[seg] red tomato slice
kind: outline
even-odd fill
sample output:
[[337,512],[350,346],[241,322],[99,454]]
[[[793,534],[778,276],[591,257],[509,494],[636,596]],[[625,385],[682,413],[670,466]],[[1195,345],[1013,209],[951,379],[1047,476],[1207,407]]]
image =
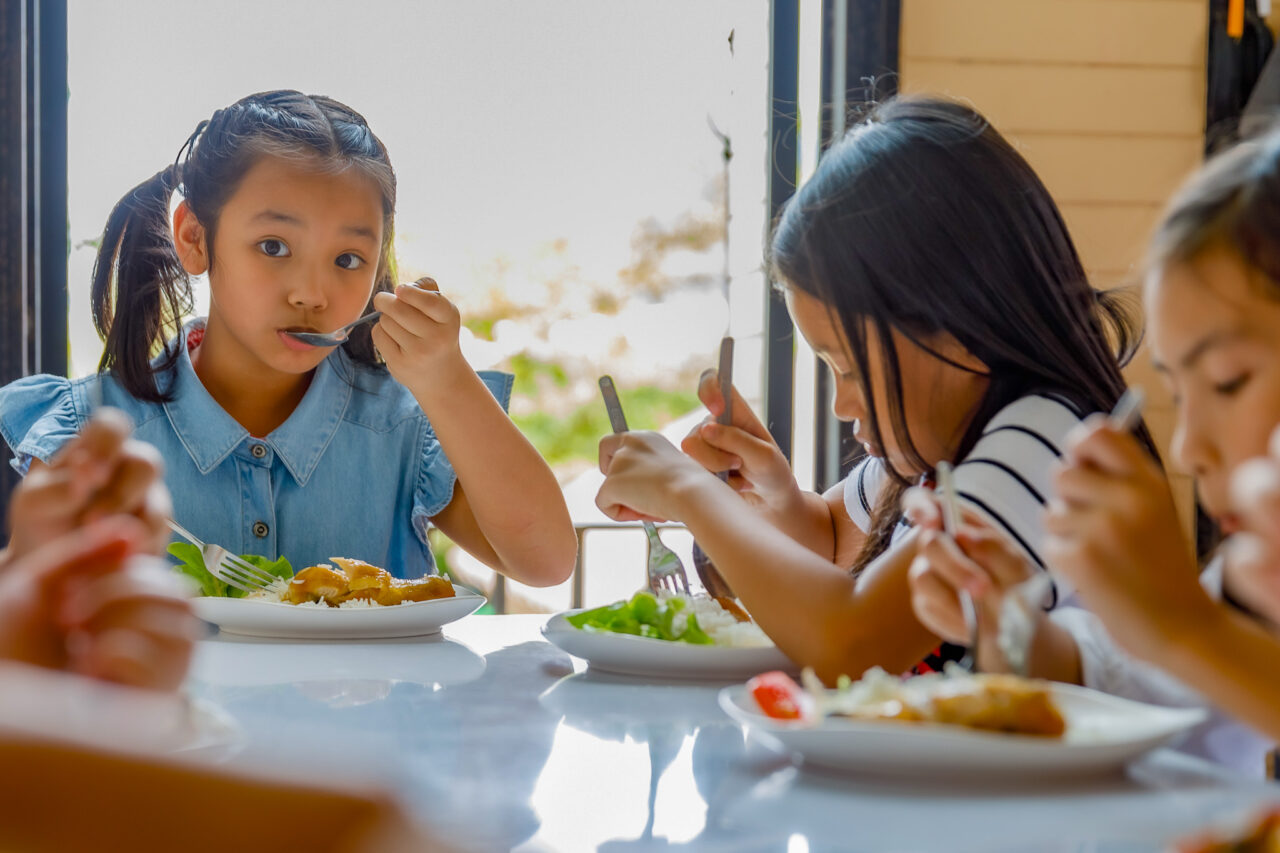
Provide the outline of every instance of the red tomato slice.
[[769,717],[777,719],[795,720],[806,719],[812,716],[812,700],[798,684],[784,672],[772,671],[752,678],[747,683],[747,688],[764,714]]

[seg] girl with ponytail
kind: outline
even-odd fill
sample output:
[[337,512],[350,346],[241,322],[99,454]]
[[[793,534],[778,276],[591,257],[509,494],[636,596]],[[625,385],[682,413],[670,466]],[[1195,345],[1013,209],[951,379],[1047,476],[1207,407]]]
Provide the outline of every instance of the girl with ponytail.
[[[387,151],[358,113],[333,99],[290,91],[249,95],[201,122],[170,165],[126,194],[111,212],[101,242],[92,285],[93,317],[106,344],[98,375],[73,381],[51,376],[27,377],[0,390],[0,432],[13,449],[20,473],[46,463],[83,427],[96,401],[123,409],[137,424],[137,435],[162,451],[176,519],[198,536],[238,552],[288,558],[295,566],[312,565],[335,555],[355,556],[404,576],[418,576],[435,568],[425,535],[432,524],[494,569],[534,586],[559,583],[571,572],[577,542],[558,485],[545,463],[504,414],[512,377],[472,371],[459,352],[459,312],[430,279],[396,287],[392,250],[396,181]],[[358,326],[340,347],[311,347],[288,333],[335,330],[376,309],[383,313],[377,323]],[[209,317],[192,319],[192,276],[207,275],[210,291]]]
[[[908,576],[921,534],[903,516],[900,499],[910,483],[932,485],[938,464],[952,463],[961,509],[1009,536],[1033,566],[1044,568],[1042,509],[1067,432],[1089,413],[1111,409],[1124,390],[1117,353],[1126,358],[1138,339],[1111,296],[1093,291],[1056,204],[1026,161],[983,117],[965,105],[937,98],[895,98],[876,107],[826,152],[813,176],[788,203],[773,230],[770,263],[798,329],[833,373],[835,416],[855,424],[854,435],[867,453],[845,480],[824,495],[802,492],[765,427],[740,399],[733,402],[733,424],[703,423],[684,441],[685,456],[653,434],[632,433],[604,438],[600,461],[607,478],[596,501],[612,518],[671,518],[684,521],[759,623],[791,658],[830,680],[878,665],[898,672],[938,667],[964,650],[913,613]],[[713,377],[704,377],[699,394],[714,415],[723,405]],[[704,469],[730,472],[727,486]],[[1139,440],[1155,455],[1144,427]]]

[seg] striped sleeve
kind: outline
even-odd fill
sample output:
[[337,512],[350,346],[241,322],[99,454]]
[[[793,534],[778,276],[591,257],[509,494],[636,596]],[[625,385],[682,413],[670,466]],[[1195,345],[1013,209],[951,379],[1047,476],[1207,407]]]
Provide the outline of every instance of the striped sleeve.
[[843,498],[845,507],[851,519],[864,534],[870,530],[872,512],[878,500],[881,489],[888,475],[881,460],[875,457],[867,456],[849,473],[844,482]]
[[1045,536],[1042,515],[1044,505],[1050,493],[1050,468],[1061,455],[1067,434],[1082,419],[1074,409],[1055,397],[1033,395],[1021,398],[1002,409],[989,423],[970,453],[955,468],[955,481],[958,498],[995,527],[1004,531],[1019,544],[1028,557],[1043,568],[1045,564],[1041,554]]

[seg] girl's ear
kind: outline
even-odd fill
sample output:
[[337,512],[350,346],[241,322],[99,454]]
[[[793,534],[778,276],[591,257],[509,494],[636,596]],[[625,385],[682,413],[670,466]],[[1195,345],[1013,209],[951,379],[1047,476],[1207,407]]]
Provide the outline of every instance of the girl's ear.
[[209,270],[209,253],[206,238],[206,231],[185,200],[179,204],[174,213],[173,220],[174,241],[178,257],[188,275],[201,275]]

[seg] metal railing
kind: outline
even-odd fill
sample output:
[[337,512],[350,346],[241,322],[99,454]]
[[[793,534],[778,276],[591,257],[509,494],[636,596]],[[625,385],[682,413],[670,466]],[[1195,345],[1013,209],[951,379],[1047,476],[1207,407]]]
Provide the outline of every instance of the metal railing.
[[[612,531],[643,530],[641,522],[580,522],[574,524],[577,541],[577,549],[574,569],[571,579],[571,608],[579,608],[583,606],[585,579],[585,542],[587,533],[591,531],[607,530]],[[506,613],[506,577],[500,573],[496,573],[490,603],[496,613]],[[683,524],[667,522],[655,525],[660,529],[688,529]],[[649,544],[645,539],[645,558],[641,565],[647,564]]]

